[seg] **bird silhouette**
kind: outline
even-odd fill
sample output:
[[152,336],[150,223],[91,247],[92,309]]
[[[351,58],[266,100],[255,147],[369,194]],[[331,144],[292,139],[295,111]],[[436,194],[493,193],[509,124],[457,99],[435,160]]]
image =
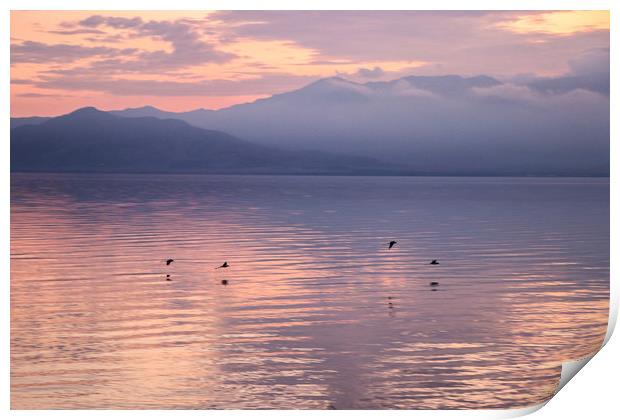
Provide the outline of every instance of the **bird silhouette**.
[[167,259],[166,261],[166,265],[168,266],[173,262],[175,261],[172,259]]
[[216,268],[216,269],[223,268],[228,268],[229,266],[230,265],[226,262],[224,262],[221,266],[217,267]]
[[395,241],[393,240],[389,242],[389,245],[388,250],[392,248],[396,243],[397,245],[397,241]]
[[166,281],[172,281],[170,276],[168,273],[166,276]]
[[228,285],[228,280],[224,279],[221,281],[222,286],[223,285]]
[[439,284],[439,282],[433,281],[431,283],[430,281],[430,286],[438,286]]
[[439,264],[438,260],[434,259],[428,264],[433,265],[439,265]]

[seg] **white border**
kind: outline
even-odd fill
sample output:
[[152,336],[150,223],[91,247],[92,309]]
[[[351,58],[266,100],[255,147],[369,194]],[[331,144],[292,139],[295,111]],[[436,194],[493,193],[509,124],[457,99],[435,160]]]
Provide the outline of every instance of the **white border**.
[[[365,2],[346,0],[307,0],[294,2],[279,0],[245,1],[239,0],[215,0],[209,1],[177,0],[173,2],[160,0],[92,0],[86,4],[68,0],[59,1],[41,0],[8,0],[0,22],[4,38],[1,48],[3,61],[2,106],[5,116],[1,121],[0,158],[2,173],[1,189],[3,202],[1,209],[2,225],[3,272],[1,301],[3,310],[2,325],[3,343],[1,347],[3,374],[1,379],[2,411],[14,417],[27,418],[42,415],[53,418],[81,418],[85,415],[92,418],[124,417],[156,419],[172,417],[203,417],[206,413],[199,411],[88,411],[9,411],[10,401],[9,372],[10,326],[9,309],[10,305],[9,260],[10,251],[9,170],[10,166],[9,149],[10,76],[9,67],[10,10],[241,10],[245,9],[266,10],[290,9],[313,10],[335,10],[342,9],[365,10],[385,9],[398,10],[587,10],[603,9],[611,10],[611,59],[612,72],[611,115],[618,115],[617,106],[618,89],[614,75],[619,71],[616,48],[620,24],[617,14],[619,9],[614,1],[594,0],[589,1],[565,0],[512,0],[424,1],[388,0]],[[541,410],[532,415],[532,419],[561,418],[565,419],[608,418],[618,411],[616,379],[620,369],[616,354],[620,354],[620,345],[617,338],[612,338],[579,375],[579,379],[571,382]],[[370,418],[377,415],[392,418],[404,418],[413,415],[417,418],[498,418],[526,414],[536,407],[523,410],[435,411],[270,411],[209,411],[210,418],[250,417],[254,419],[314,418],[318,415]],[[618,282],[614,281],[615,265],[619,255],[617,243],[618,224],[611,218],[611,284],[612,302],[610,316],[614,325],[618,308]],[[618,188],[614,181],[614,168],[618,162],[618,123],[611,118],[611,214],[618,214]]]

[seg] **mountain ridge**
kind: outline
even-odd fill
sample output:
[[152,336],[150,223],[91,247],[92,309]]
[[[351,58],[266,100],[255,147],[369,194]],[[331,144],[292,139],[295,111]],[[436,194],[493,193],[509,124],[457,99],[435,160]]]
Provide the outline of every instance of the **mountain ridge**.
[[220,131],[199,128],[177,119],[161,119],[153,117],[123,117],[98,110],[93,107],[85,107],[46,121],[40,124],[18,127],[11,130],[11,172],[107,172],[156,173],[321,174],[403,174],[410,170],[363,157],[342,156],[319,152],[291,152],[254,144]]
[[151,106],[110,111],[114,115],[180,119],[195,127],[221,131],[263,146],[292,151],[315,150],[332,154],[364,156],[415,169],[417,173],[463,175],[518,175],[609,176],[609,97],[581,86],[578,79],[557,78],[551,90],[549,80],[523,77],[521,82],[507,82],[485,75],[466,77],[455,75],[437,76],[409,76],[389,81],[353,82],[341,77],[319,79],[301,88],[218,110],[197,109],[186,112],[167,112]]

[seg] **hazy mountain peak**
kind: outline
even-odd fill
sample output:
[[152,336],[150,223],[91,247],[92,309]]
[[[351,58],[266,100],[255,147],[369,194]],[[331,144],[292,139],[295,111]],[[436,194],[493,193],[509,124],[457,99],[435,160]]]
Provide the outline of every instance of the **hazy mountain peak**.
[[287,98],[296,97],[300,100],[305,102],[309,101],[324,102],[329,102],[333,101],[340,102],[348,102],[368,99],[367,96],[372,94],[372,89],[364,85],[343,78],[339,76],[335,76],[318,80],[297,90],[279,95],[276,95],[272,98]]
[[323,91],[327,89],[348,89],[358,87],[362,87],[365,85],[344,78],[340,76],[333,76],[331,77],[321,78],[302,87],[293,91],[282,93],[284,94],[297,92],[301,91],[305,92],[312,91]]
[[332,76],[328,77],[325,77],[314,81],[305,86],[306,87],[315,86],[326,85],[330,85],[328,84],[333,83],[344,82],[349,83],[349,81],[340,76]]
[[86,106],[88,107],[83,107],[76,110],[66,115],[77,116],[93,115],[100,114],[105,114],[105,113],[92,106]]
[[130,108],[125,109],[125,111],[143,111],[143,112],[147,111],[166,112],[150,105],[144,105],[146,106]]
[[133,108],[127,108],[122,110],[114,111],[110,111],[111,114],[128,117],[147,117],[166,118],[170,118],[175,114],[170,112],[162,110],[153,106],[149,105],[145,105],[145,106]]
[[112,119],[118,118],[116,116],[100,110],[92,106],[80,108],[70,113],[46,120],[43,124],[56,124],[60,121],[68,120],[73,121],[87,122],[92,123],[105,124]]

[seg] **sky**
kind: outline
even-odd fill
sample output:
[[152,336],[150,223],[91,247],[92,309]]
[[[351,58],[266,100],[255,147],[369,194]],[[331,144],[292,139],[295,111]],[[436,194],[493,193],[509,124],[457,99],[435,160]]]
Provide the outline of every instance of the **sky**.
[[93,106],[105,110],[150,105],[170,111],[185,111],[198,108],[219,109],[299,88],[321,78],[339,76],[358,82],[389,80],[411,75],[488,75],[503,80],[517,80],[525,78],[550,78],[589,70],[602,64],[609,67],[609,11],[424,11],[208,11],[11,11],[11,116],[59,115],[84,106]]

